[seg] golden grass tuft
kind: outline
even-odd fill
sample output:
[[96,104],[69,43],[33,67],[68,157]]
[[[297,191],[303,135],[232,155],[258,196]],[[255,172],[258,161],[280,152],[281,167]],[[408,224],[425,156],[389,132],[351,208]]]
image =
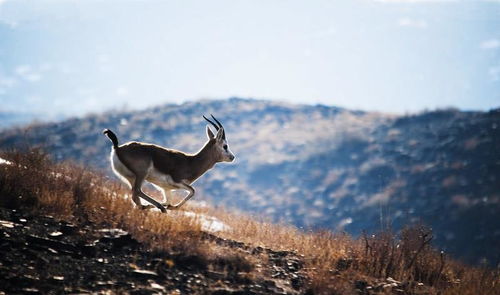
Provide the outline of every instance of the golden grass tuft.
[[[240,241],[250,245],[280,250],[292,251],[298,255],[304,263],[304,270],[309,278],[308,287],[314,294],[356,294],[355,288],[364,282],[375,283],[390,277],[406,284],[408,294],[415,293],[413,287],[419,282],[427,285],[426,294],[500,294],[500,270],[467,266],[452,260],[431,248],[432,233],[423,226],[406,227],[399,235],[386,231],[370,236],[366,235],[355,239],[346,234],[327,231],[304,232],[290,225],[276,224],[243,214],[230,212],[221,208],[194,206],[188,202],[183,209],[216,217],[231,227],[229,231],[218,233],[220,237]],[[77,223],[91,222],[105,226],[118,227],[130,232],[136,239],[154,250],[162,250],[200,257],[201,261],[209,261],[214,265],[224,265],[230,271],[251,271],[256,258],[247,256],[236,251],[228,251],[205,239],[198,219],[183,215],[136,209],[128,197],[129,189],[101,174],[71,163],[53,163],[43,151],[33,149],[26,152],[1,153],[0,157],[13,163],[0,165],[0,206],[35,212],[39,212]]]

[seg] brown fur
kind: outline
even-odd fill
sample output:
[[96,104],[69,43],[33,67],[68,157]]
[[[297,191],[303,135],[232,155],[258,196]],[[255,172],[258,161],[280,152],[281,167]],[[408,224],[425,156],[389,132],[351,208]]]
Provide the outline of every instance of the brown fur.
[[[116,151],[119,158],[132,172],[137,173],[130,168],[133,167],[138,167],[147,169],[152,161],[155,168],[165,174],[170,175],[175,182],[180,182],[185,181],[189,184],[193,182],[208,170],[214,166],[217,160],[212,158],[210,150],[215,144],[215,140],[210,140],[205,145],[197,154],[189,154],[179,151],[162,147],[157,145],[134,142],[127,143],[118,147]],[[199,164],[204,162],[204,166]]]

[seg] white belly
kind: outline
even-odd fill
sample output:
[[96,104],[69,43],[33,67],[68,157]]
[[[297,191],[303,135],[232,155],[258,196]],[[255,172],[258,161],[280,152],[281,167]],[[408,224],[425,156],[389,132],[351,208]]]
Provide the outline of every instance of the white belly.
[[[145,180],[155,185],[160,188],[168,190],[172,189],[176,189],[178,187],[173,180],[171,176],[162,173],[156,169],[151,165],[149,169]],[[135,176],[120,160],[116,154],[114,148],[111,153],[111,161],[113,172],[121,179],[131,187],[135,178]]]
[[148,176],[147,174],[146,180],[151,183],[155,184],[155,185],[164,189],[174,189],[177,187],[171,176],[166,174],[162,173],[153,167],[149,170]]

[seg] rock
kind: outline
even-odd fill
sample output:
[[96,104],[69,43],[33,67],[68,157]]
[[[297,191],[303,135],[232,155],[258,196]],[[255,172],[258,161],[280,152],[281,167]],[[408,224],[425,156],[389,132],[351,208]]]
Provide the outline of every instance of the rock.
[[50,236],[54,238],[59,237],[62,235],[63,235],[63,233],[59,231],[56,231],[49,233],[49,237]]
[[353,262],[353,260],[351,259],[342,258],[338,260],[336,264],[336,269],[339,271],[344,271],[348,269],[351,265]]
[[389,277],[385,280],[389,283],[394,283],[398,285],[402,283],[396,280],[391,277]]
[[109,246],[114,250],[121,248],[136,249],[140,245],[138,241],[131,236],[130,234],[121,232],[120,233],[108,234],[103,237],[99,239],[99,243],[104,246],[107,247]]
[[208,277],[215,280],[222,280],[227,276],[224,273],[220,272],[212,271],[208,271],[207,274]]
[[118,228],[108,228],[104,229],[101,229],[97,231],[104,234],[104,236],[110,238],[117,238],[128,234],[128,232]]
[[68,223],[62,223],[60,227],[60,230],[63,234],[67,235],[71,235],[75,234],[78,230],[78,229],[74,224]]
[[356,280],[354,283],[354,285],[356,289],[361,291],[366,290],[368,286],[368,282],[367,282],[363,280]]
[[227,288],[219,288],[211,291],[212,295],[233,295],[235,291],[231,289]]
[[71,244],[51,239],[41,237],[34,235],[28,235],[26,238],[27,243],[33,248],[41,249],[49,251],[49,248],[65,254],[77,256],[82,256],[78,248]]
[[304,279],[296,275],[294,275],[291,279],[291,286],[296,290],[297,290],[301,289],[304,285]]
[[137,269],[132,271],[133,275],[142,280],[143,279],[154,279],[158,277],[158,275],[157,273],[153,271],[140,269]]
[[4,220],[0,220],[0,226],[8,228],[13,228],[16,224],[13,222]]

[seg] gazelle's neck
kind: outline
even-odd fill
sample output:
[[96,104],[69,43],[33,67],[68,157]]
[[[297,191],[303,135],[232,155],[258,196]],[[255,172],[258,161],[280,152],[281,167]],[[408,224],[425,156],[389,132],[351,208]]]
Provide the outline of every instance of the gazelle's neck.
[[192,156],[192,162],[191,160],[192,170],[192,174],[189,180],[192,182],[194,181],[215,165],[217,161],[214,155],[213,150],[213,144],[209,141],[204,145],[202,149]]

